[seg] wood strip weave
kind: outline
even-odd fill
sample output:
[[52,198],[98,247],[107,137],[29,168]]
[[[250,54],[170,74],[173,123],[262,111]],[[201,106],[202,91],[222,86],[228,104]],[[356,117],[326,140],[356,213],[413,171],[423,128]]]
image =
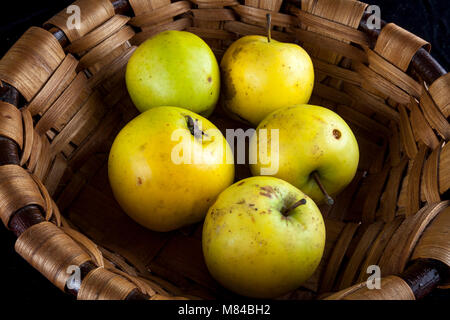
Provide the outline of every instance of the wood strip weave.
[[42,115],[53,103],[55,101],[74,79],[76,75],[76,68],[79,62],[70,54],[68,54],[61,63],[46,83],[33,99],[26,107],[33,117],[36,114]]
[[9,103],[0,100],[0,136],[6,137],[10,139],[16,143],[21,150],[23,146],[23,134],[22,115],[20,111],[16,107]]
[[431,84],[429,88],[429,92],[433,100],[440,110],[446,119],[450,116],[450,73],[447,73],[439,78]]
[[72,42],[69,46],[64,49],[70,52],[81,55],[85,52],[93,48],[109,37],[117,32],[131,19],[125,16],[119,15],[114,15],[113,17],[104,23],[100,26],[76,41]]
[[110,18],[115,14],[114,8],[110,0],[77,0],[71,5],[79,7],[80,17],[80,23],[79,28],[73,27],[69,24],[74,22],[73,17],[74,12],[69,12],[65,9],[60,12],[47,21],[44,25],[54,25],[64,32],[70,42],[73,42],[81,38],[88,33],[99,26]]
[[117,274],[103,268],[98,268],[89,273],[82,283],[77,298],[79,300],[123,300],[134,290],[138,287],[123,277]]
[[57,68],[65,57],[64,51],[61,46],[51,33],[41,28],[35,27],[30,27],[22,36],[9,50],[0,61],[0,79],[15,87],[27,101],[30,101],[37,93]]
[[450,201],[442,201],[444,202],[437,203],[423,207],[418,213],[405,219],[387,245],[383,255],[380,260],[379,265],[383,276],[395,274],[402,272],[415,247],[420,236],[430,221],[443,210],[448,207]]
[[342,291],[331,295],[326,298],[326,300],[415,300],[414,294],[406,282],[398,276],[389,276],[381,279],[381,289],[368,289],[365,283],[360,283]]
[[37,205],[44,209],[45,204],[38,187],[37,186],[26,170],[16,165],[5,165],[0,167],[0,217],[5,226],[9,228],[10,217],[18,210],[29,205]]
[[450,267],[450,238],[448,234],[450,227],[450,209],[449,207],[439,213],[439,214],[430,224],[426,229],[415,247],[411,260],[420,259],[434,259],[440,261]]
[[57,287],[64,291],[67,281],[71,275],[68,271],[69,266],[75,266],[79,267],[84,263],[90,260],[90,257],[67,235],[60,229],[52,223],[48,222],[43,222],[29,228],[19,237],[15,245],[15,251],[36,269],[40,271],[43,275]]
[[374,51],[376,52],[399,68],[401,70],[405,72],[408,68],[413,57],[419,49],[423,47],[428,51],[432,48],[429,43],[406,30],[393,23],[389,23],[383,27],[375,45]]

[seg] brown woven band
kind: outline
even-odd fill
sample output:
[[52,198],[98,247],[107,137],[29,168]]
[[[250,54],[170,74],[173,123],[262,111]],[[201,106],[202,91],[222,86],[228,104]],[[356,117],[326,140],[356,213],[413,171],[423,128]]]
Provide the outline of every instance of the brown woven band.
[[[34,149],[40,150],[43,142],[39,139],[35,139],[34,130],[27,130],[27,124],[32,126],[31,113],[38,114],[48,110],[54,110],[53,116],[58,115],[58,101],[47,101],[44,83],[56,82],[61,85],[61,93],[75,77],[73,72],[75,61],[71,62],[69,56],[60,55],[60,47],[66,47],[69,43],[69,39],[83,50],[98,44],[99,39],[82,38],[88,33],[111,20],[114,13],[123,13],[131,10],[128,1],[123,0],[101,1],[95,2],[99,5],[90,7],[87,1],[77,1],[79,5],[86,6],[86,11],[96,17],[93,22],[84,24],[84,29],[75,33],[64,32],[65,25],[58,26],[65,18],[60,17],[45,26],[45,30],[40,28],[33,29],[32,34],[37,37],[42,37],[54,49],[53,62],[50,57],[45,57],[49,68],[38,81],[26,87],[15,88],[9,84],[15,85],[20,81],[13,78],[21,74],[14,72],[8,75],[8,68],[4,66],[4,80],[9,83],[0,83],[0,101],[5,101],[10,106],[21,107],[25,99],[33,104],[33,100],[44,101],[47,105],[35,103],[33,108],[23,113],[25,131],[21,147],[19,135],[14,134],[5,126],[0,133],[0,165],[19,164],[20,148],[27,148],[27,153],[22,152],[22,161],[29,161],[33,167],[38,165],[39,152],[30,152]],[[116,279],[117,275],[96,266],[82,254],[69,257],[67,252],[55,248],[58,252],[54,260],[46,264],[36,264],[37,268],[54,283],[64,290],[66,276],[58,273],[67,261],[77,263],[83,271],[84,276],[90,277],[88,281],[82,283],[82,290],[74,289],[69,292],[82,298],[91,298],[114,297],[118,299],[145,299],[149,298],[132,284],[124,281],[123,286],[118,285],[122,278],[111,282],[110,286],[108,281],[100,281],[104,287],[94,285],[100,279]],[[417,105],[417,115],[428,119],[433,127],[424,130],[436,129],[443,137],[448,137],[448,128],[439,116],[439,111],[447,115],[448,103],[447,96],[440,96],[440,88],[448,83],[448,77],[442,75],[446,73],[424,48],[420,48],[408,57],[410,70],[412,75],[417,75],[430,85],[430,93],[434,100],[429,96],[427,92],[420,97],[425,107],[424,111]],[[32,265],[35,254],[30,253],[39,251],[39,244],[51,246],[57,246],[53,241],[53,237],[61,237],[71,242],[65,235],[53,234],[41,242],[33,243],[27,239],[32,229],[42,228],[48,224],[43,222],[43,207],[47,207],[45,202],[37,204],[23,204],[23,207],[6,212],[1,218],[6,217],[6,223],[13,232],[22,239],[17,246],[18,250]],[[387,278],[394,283],[401,283],[396,288],[405,287],[405,292],[396,294],[401,297],[410,298],[420,298],[438,285],[448,268],[443,268],[441,262],[436,261],[432,253],[426,253],[425,257],[420,256],[399,277]],[[426,134],[422,136],[426,145],[434,145],[435,154],[427,160],[426,173],[435,184],[438,176],[436,163],[441,149],[437,141],[429,141]],[[376,47],[379,31],[369,30],[363,17],[359,27],[360,32],[357,40],[377,52]],[[143,25],[150,23],[174,23],[170,21],[165,21],[166,17],[160,9],[161,16],[156,17],[152,14],[145,14],[134,22],[142,20]],[[439,185],[425,184],[425,192],[426,200],[433,201],[439,201]],[[393,72],[395,76],[402,77],[403,89],[409,93],[419,93],[415,84],[401,74]],[[411,141],[411,131],[404,115],[397,113],[391,116],[403,119],[402,138]],[[41,129],[45,132],[54,124],[59,123],[44,116],[38,123],[37,129]],[[108,50],[115,48],[125,39],[129,39],[133,33],[131,28],[126,25],[123,37],[112,43]],[[383,69],[387,65],[375,55],[371,61],[372,67]],[[381,230],[381,225],[373,227],[367,235],[367,241],[374,241],[376,234]],[[88,56],[84,60],[85,67],[92,65],[101,58],[101,51],[94,59]],[[32,50],[26,60],[33,67],[36,60],[38,52]],[[382,53],[378,52],[382,56],[393,63],[399,63],[403,70],[405,67],[405,61],[392,61]],[[317,22],[313,15],[302,14],[312,24]],[[62,117],[61,129],[72,117],[67,114],[67,118]],[[423,221],[434,218],[433,211],[423,216]],[[420,152],[411,145],[409,151],[411,155],[417,153],[424,157]],[[406,262],[403,256],[398,258],[400,266]],[[69,75],[61,71],[60,68],[71,70]],[[372,74],[373,70],[363,66],[368,74]],[[358,264],[361,257],[356,256],[354,265]],[[81,108],[85,101],[79,101],[76,105]],[[107,33],[98,35],[100,38],[107,37]],[[9,113],[19,114],[8,107]],[[56,80],[63,75],[68,78],[62,78],[61,82]],[[280,16],[281,25],[286,17]],[[342,34],[346,33],[347,28],[342,28]],[[54,38],[50,39],[47,34],[53,34]],[[398,90],[400,100],[404,97]],[[114,27],[123,28],[115,24],[110,22]],[[79,83],[85,83],[87,79],[82,79]],[[29,47],[31,43],[26,43],[25,47]],[[434,87],[435,80],[439,80]],[[390,287],[388,281],[385,286]],[[408,245],[414,242],[407,241]],[[336,256],[337,260],[343,258]],[[49,113],[47,117],[53,114]]]
[[[52,223],[48,222],[43,222],[33,226],[23,233],[18,239],[15,246],[16,251],[28,262],[39,271],[56,286],[60,289],[64,291],[67,281],[71,274],[68,271],[68,267],[73,265],[78,267],[84,263],[90,260],[90,257],[67,235],[59,228]],[[45,253],[49,251],[53,252],[50,256]]]
[[390,276],[381,279],[380,289],[375,290],[371,290],[362,284],[358,284],[327,297],[326,300],[365,300],[369,299],[374,300],[414,300],[415,296],[409,285],[401,278],[397,276]]

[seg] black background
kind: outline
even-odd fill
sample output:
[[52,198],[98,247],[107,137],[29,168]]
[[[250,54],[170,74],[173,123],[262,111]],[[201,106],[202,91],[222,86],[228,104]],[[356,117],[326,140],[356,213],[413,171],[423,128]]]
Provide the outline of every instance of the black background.
[[[387,22],[393,22],[430,42],[432,46],[432,54],[446,70],[450,70],[450,62],[448,53],[450,48],[450,38],[449,34],[450,20],[450,2],[446,0],[371,0],[370,4],[379,5],[381,9],[381,18]],[[0,301],[4,302],[16,300],[33,302],[37,300],[42,301],[54,302],[72,300],[73,298],[61,292],[16,254],[14,250],[15,237],[4,228],[0,226],[0,281],[1,287]],[[32,25],[39,26],[49,18],[72,3],[74,0],[38,0],[32,1],[10,0],[3,0],[0,9],[0,57],[4,54],[13,43]],[[448,290],[437,290],[425,299],[429,301],[439,301],[450,300]]]

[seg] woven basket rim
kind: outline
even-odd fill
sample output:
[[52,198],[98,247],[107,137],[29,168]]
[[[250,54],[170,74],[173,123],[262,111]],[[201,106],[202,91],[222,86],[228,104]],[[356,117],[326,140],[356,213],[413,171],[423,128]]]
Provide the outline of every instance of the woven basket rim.
[[[49,228],[50,232],[59,232],[51,226],[48,226],[46,221],[50,221],[58,227],[64,227],[57,230],[65,230],[62,234],[69,235],[67,242],[80,246],[79,256],[88,253],[87,258],[80,260],[85,277],[89,276],[91,281],[97,281],[95,277],[103,277],[111,281],[120,278],[120,281],[129,283],[123,285],[130,289],[119,298],[128,299],[163,299],[170,296],[164,289],[156,290],[146,282],[150,279],[144,280],[137,275],[132,275],[123,271],[116,264],[123,263],[118,260],[112,262],[104,257],[109,253],[106,251],[99,250],[95,244],[85,236],[74,231],[60,214],[58,208],[49,194],[46,187],[34,173],[38,160],[35,152],[33,143],[29,145],[30,137],[23,137],[14,132],[7,135],[2,129],[0,121],[0,150],[4,151],[4,155],[0,156],[0,168],[12,176],[23,173],[18,171],[17,166],[27,166],[27,163],[34,162],[33,169],[28,168],[23,170],[25,177],[29,172],[31,179],[26,183],[31,183],[33,186],[29,194],[38,193],[42,199],[38,201],[33,198],[34,196],[30,195],[33,201],[29,199],[24,199],[24,204],[28,201],[29,204],[21,206],[17,208],[5,218],[2,216],[4,222],[9,229],[20,239],[30,234],[32,230],[40,228]],[[167,21],[165,14],[169,14],[164,10],[170,10],[169,13],[175,16],[186,14],[190,14],[194,11],[202,18],[202,10],[209,10],[218,9],[213,13],[217,14],[224,13],[224,19],[232,19],[233,14],[237,14],[232,9],[246,10],[249,8],[253,8],[254,21],[258,21],[260,15],[267,12],[271,12],[273,21],[276,21],[280,25],[286,24],[289,19],[299,16],[309,19],[314,23],[314,18],[317,16],[297,8],[287,14],[271,10],[254,8],[240,4],[234,1],[223,1],[222,10],[231,10],[228,12],[220,11],[219,8],[209,7],[213,1],[211,0],[196,0],[176,2],[168,1],[169,5],[154,9],[140,15],[138,19],[133,18],[133,15],[127,16],[129,13],[134,14],[134,8],[126,1],[111,1],[109,6],[108,4],[110,0],[102,0],[98,2],[105,6],[105,17],[114,17],[120,15],[116,22],[117,37],[121,36],[124,41],[128,43],[134,34],[139,30],[143,33],[152,31],[143,24],[151,22],[158,22],[157,26],[164,26]],[[69,38],[77,35],[68,33],[56,26],[59,20],[48,20],[43,26],[45,30],[49,31],[54,37],[52,41],[55,42],[55,47],[60,45],[71,50],[90,51],[80,60],[82,67],[86,67],[86,79],[78,73],[79,69],[75,70],[76,64],[71,60],[76,54],[72,55],[66,51],[62,52],[63,57],[59,63],[60,67],[64,61],[67,71],[78,74],[74,81],[78,81],[81,87],[83,83],[91,81],[90,83],[99,82],[107,78],[108,74],[104,75],[101,79],[90,73],[88,67],[93,65],[90,60],[98,59],[98,51],[92,51],[97,45],[101,44],[104,39],[98,40],[90,40],[92,43],[87,42],[86,37],[80,37],[84,42],[80,40],[69,41]],[[425,91],[434,83],[439,79],[442,79],[447,73],[444,69],[432,56],[429,52],[429,45],[417,41],[418,48],[412,55],[408,68],[402,71],[399,66],[397,72],[401,72],[407,74],[411,77],[417,77],[427,84]],[[10,105],[19,109],[25,104],[25,100],[29,100],[33,95],[27,91],[33,89],[25,86],[14,87],[19,83],[14,81],[13,75],[11,81],[7,81],[3,78],[0,90],[0,108],[4,105],[8,107],[8,117],[18,117],[23,120],[23,127],[31,126],[31,130],[42,129],[43,135],[51,127],[41,123],[41,127],[33,128],[33,120],[28,110],[22,111],[13,111]],[[397,285],[405,289],[402,293],[396,293],[401,297],[407,299],[421,298],[425,290],[413,286],[420,280],[413,278],[418,275],[410,270],[396,278],[392,278],[386,279],[386,284],[393,285]],[[432,203],[430,199],[426,199],[431,206],[424,210],[423,217],[417,220],[424,224],[423,231],[425,227],[433,218],[447,207],[448,203],[439,199]],[[380,35],[380,30],[373,30],[368,27],[366,23],[369,14],[366,13],[361,17],[359,25],[359,30],[367,36],[369,48],[373,49]],[[447,273],[446,268],[443,263],[436,262],[438,260],[431,261],[427,264],[419,256],[420,271],[426,269],[430,272],[438,270],[442,274]],[[92,298],[90,289],[84,287],[73,289],[67,289],[65,283],[61,283],[61,289],[76,296],[81,293],[84,296]],[[215,32],[211,31],[207,36],[213,37],[214,40],[219,39],[220,41],[228,39],[230,31],[221,29]],[[345,34],[350,27],[328,19],[322,18],[328,23],[330,28],[335,27],[339,28],[339,34]],[[429,157],[430,160],[436,159],[436,163],[439,163],[440,151],[445,145],[445,142],[449,139],[441,139],[438,148]],[[331,297],[341,299],[359,288],[352,286],[346,291]],[[424,170],[435,171],[439,171],[438,164],[433,167],[429,160],[424,166]],[[25,250],[21,248],[22,242],[17,241],[16,250],[20,253],[26,255]],[[131,55],[132,51],[128,48],[126,54],[117,58],[127,59]],[[400,109],[400,121],[405,113],[408,118],[407,110]],[[192,9],[192,3],[205,6],[204,8]],[[97,36],[101,36],[102,30],[98,30],[97,26],[90,29],[97,30]],[[52,53],[57,61],[59,53],[57,49]],[[116,50],[119,45],[109,47],[105,46],[105,49]],[[426,153],[426,147],[424,147],[423,156],[423,162],[425,163]],[[180,18],[172,23],[185,23]],[[364,69],[364,65],[361,63],[364,72],[371,72],[369,68]],[[37,34],[43,29],[37,28],[33,31]],[[392,26],[382,21],[382,29],[388,25]],[[434,129],[440,133],[440,127],[436,126]],[[54,283],[60,281],[56,279],[49,279]],[[429,94],[428,100],[433,101],[433,97]],[[0,60],[0,77],[2,75],[1,62]],[[38,265],[32,265],[38,269],[43,266]],[[439,187],[439,181],[432,181],[431,184],[437,183]],[[0,197],[0,204],[6,200]],[[438,202],[440,206],[430,207]],[[97,272],[99,266],[104,269]],[[421,149],[409,152],[420,152]],[[23,154],[28,153],[25,160]],[[196,27],[190,27],[193,32]],[[49,73],[47,80],[53,74]],[[0,190],[0,196],[3,196],[1,188]],[[409,89],[410,83],[405,84]],[[422,102],[422,95],[420,95],[420,102]],[[412,291],[413,287],[419,291]],[[403,182],[402,175],[399,180]],[[383,59],[378,62],[383,64]],[[49,154],[48,158],[55,155]],[[126,261],[122,266],[127,266]],[[214,22],[214,16],[210,19]],[[48,67],[52,69],[56,69],[56,67]],[[404,228],[410,227],[404,224]],[[30,129],[24,128],[25,132]],[[413,86],[411,90],[417,89]],[[83,0],[79,2],[83,5]],[[89,36],[89,31],[85,33]],[[403,135],[408,134],[403,131]],[[12,173],[5,168],[9,168]],[[352,232],[356,232],[356,227]],[[355,35],[355,41],[358,41]],[[434,185],[429,188],[435,188]],[[112,3],[117,6],[113,7]],[[130,269],[131,273],[135,272]],[[42,35],[43,39],[46,35]],[[90,97],[89,93],[85,93]],[[411,103],[419,103],[415,101]],[[446,126],[441,123],[441,126]],[[33,185],[33,180],[36,185]],[[98,274],[94,273],[95,270]]]

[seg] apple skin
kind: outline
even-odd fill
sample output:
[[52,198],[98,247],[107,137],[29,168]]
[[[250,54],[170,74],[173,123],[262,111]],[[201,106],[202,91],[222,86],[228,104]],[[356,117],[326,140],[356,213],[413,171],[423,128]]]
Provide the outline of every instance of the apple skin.
[[[230,147],[221,133],[210,121],[188,110],[175,107],[157,107],[149,110],[141,114],[127,124],[119,133],[115,139],[111,149],[108,161],[108,174],[113,193],[117,201],[125,212],[134,220],[146,228],[156,231],[170,231],[202,220],[213,202],[220,192],[233,183],[234,177],[234,166]],[[204,152],[205,160],[190,164],[177,164],[172,161],[172,152],[179,141],[172,141],[172,132],[184,132],[188,138]],[[190,133],[186,120],[186,115],[201,121],[203,130],[214,130],[217,134],[211,142],[200,142]]]
[[[326,235],[324,221],[316,204],[307,196],[289,183],[277,178],[265,176],[246,178],[234,184],[221,193],[207,214],[203,228],[202,243],[204,256],[207,267],[213,277],[225,287],[241,295],[257,298],[274,298],[297,288],[311,276],[319,264],[323,253]],[[279,211],[291,206],[303,198],[307,202],[291,211],[287,217]]]
[[142,112],[157,106],[173,106],[185,108],[207,117],[212,113],[218,100],[220,91],[220,70],[216,59],[210,47],[199,37],[192,33],[184,31],[164,31],[148,39],[138,47],[129,60],[127,65],[125,78],[128,91],[133,102],[138,110]]
[[239,118],[257,126],[262,119],[273,111],[280,108],[309,102],[314,83],[314,72],[312,62],[307,52],[297,44],[279,42],[272,39],[269,43],[267,37],[259,36],[245,36],[236,41],[228,48],[221,61],[223,101],[225,109]]
[[[279,129],[279,169],[275,176],[289,182],[311,197],[318,204],[323,204],[324,196],[311,174],[316,170],[324,187],[331,196],[336,195],[352,181],[357,170],[359,159],[359,150],[357,141],[351,129],[341,117],[333,111],[323,107],[305,104],[281,109],[272,113],[261,122],[256,130],[257,134],[260,129],[267,129],[267,134],[270,138],[270,129]],[[250,164],[250,168],[253,175],[260,175],[261,169],[270,165],[262,165],[258,153],[255,157],[259,160],[254,164]],[[259,151],[260,135],[256,134],[251,138],[251,143],[257,143]],[[268,148],[268,155],[262,154],[269,157],[273,156]]]

